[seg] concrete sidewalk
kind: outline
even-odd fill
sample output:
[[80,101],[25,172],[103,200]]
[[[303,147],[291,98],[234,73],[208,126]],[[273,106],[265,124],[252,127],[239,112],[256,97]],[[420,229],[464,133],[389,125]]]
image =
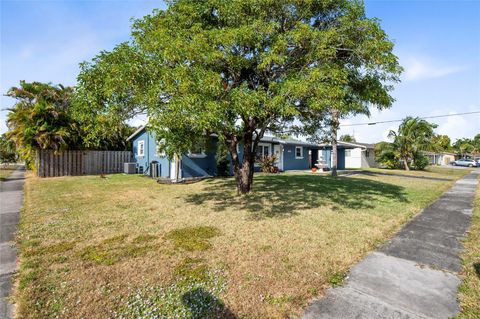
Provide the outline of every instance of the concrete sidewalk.
[[312,303],[305,311],[304,319],[320,318],[449,318],[460,312],[457,297],[457,289],[460,281],[456,273],[462,268],[459,254],[462,248],[460,241],[470,224],[479,172],[474,172],[457,181],[453,187],[411,221],[388,243],[378,251],[370,254],[362,261],[352,268],[346,283],[343,287],[330,289],[325,297]]
[[12,284],[11,279],[16,267],[16,251],[13,242],[17,224],[18,224],[20,215],[19,213],[23,203],[24,168],[21,168],[13,172],[11,176],[4,181],[0,181],[0,318],[13,318],[13,306],[8,301],[11,291]]

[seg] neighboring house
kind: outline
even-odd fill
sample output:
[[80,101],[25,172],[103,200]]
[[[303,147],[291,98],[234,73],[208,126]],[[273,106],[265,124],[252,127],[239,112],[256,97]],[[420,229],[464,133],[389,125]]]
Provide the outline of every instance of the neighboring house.
[[430,165],[447,165],[451,164],[449,163],[456,160],[455,155],[454,153],[444,152],[430,152],[426,151],[425,150],[424,155],[428,157]]
[[375,155],[374,150],[376,144],[343,142],[339,142],[339,145],[354,147],[351,149],[346,149],[345,154],[345,168],[364,168],[377,167],[378,165],[375,159]]
[[[148,175],[152,175],[153,166],[157,168],[156,176],[175,179],[177,166],[179,169],[179,178],[185,178],[215,176],[217,172],[215,153],[217,138],[212,136],[210,150],[197,150],[181,156],[180,163],[176,164],[175,160],[169,160],[160,150],[154,134],[146,131],[145,126],[142,126],[126,140],[132,141],[133,147],[133,153],[138,172]],[[258,146],[256,152],[258,157],[275,155],[277,158],[277,165],[280,171],[297,170],[307,170],[311,168],[320,161],[324,163],[327,167],[331,166],[331,145],[322,145],[300,141],[282,139],[270,136],[264,136]],[[345,149],[352,149],[352,146],[343,144],[338,146],[338,169],[345,169]],[[239,151],[240,160],[243,158],[243,150],[240,146]],[[233,169],[231,164],[230,173],[233,174]],[[260,168],[255,163],[257,171]]]

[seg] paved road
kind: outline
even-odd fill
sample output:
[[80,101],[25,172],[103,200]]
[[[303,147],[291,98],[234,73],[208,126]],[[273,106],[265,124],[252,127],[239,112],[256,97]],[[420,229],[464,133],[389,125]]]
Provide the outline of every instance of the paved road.
[[370,254],[362,261],[353,267],[344,286],[330,289],[324,298],[314,302],[305,310],[304,319],[323,318],[419,318],[450,318],[459,312],[459,305],[457,299],[457,289],[460,281],[456,274],[461,268],[459,253],[462,248],[460,241],[469,227],[473,208],[473,202],[480,172],[473,172],[456,182],[454,186],[398,232],[391,241],[377,251]]
[[22,206],[23,200],[24,168],[14,171],[12,175],[4,181],[0,181],[0,319],[8,319],[13,317],[13,305],[9,304],[8,300],[11,290],[11,278],[16,268],[16,251],[13,245],[14,236],[19,219],[19,213]]

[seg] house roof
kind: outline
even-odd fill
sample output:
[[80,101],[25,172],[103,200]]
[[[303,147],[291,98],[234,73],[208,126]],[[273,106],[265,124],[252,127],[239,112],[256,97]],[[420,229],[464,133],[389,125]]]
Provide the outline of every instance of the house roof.
[[[365,150],[371,147],[368,147],[364,145],[359,143],[355,143],[340,141],[339,142],[338,140],[337,145],[344,148],[362,148]],[[326,147],[330,147],[331,145],[332,144],[323,143],[325,144],[320,144],[317,146]]]
[[[372,149],[375,148],[375,144],[373,143],[366,143],[356,142],[352,142],[354,143],[349,143],[353,145],[358,145],[359,147],[363,147],[368,149]],[[341,143],[345,143],[347,142],[343,142]]]
[[424,151],[422,152],[426,155],[450,155],[454,156],[456,155],[455,153],[447,152],[434,152],[428,151]]
[[146,128],[146,125],[143,125],[141,126],[133,133],[128,137],[126,141],[129,141],[137,135]]
[[318,147],[319,145],[317,144],[303,141],[291,139],[283,139],[272,136],[265,136],[259,141],[264,142],[266,142],[282,144],[293,145],[297,145],[314,147]]
[[[323,147],[330,147],[330,144],[319,144],[303,141],[291,139],[283,139],[273,136],[264,136],[261,140],[261,142],[274,143],[282,144],[287,145],[297,145],[309,147],[316,147],[314,148]],[[363,146],[357,143],[356,144],[352,143],[343,142],[339,141],[338,145],[344,148],[348,148],[363,147]],[[133,133],[126,139],[129,141],[143,131],[146,127],[146,125],[142,125]],[[214,133],[212,136],[216,136]]]

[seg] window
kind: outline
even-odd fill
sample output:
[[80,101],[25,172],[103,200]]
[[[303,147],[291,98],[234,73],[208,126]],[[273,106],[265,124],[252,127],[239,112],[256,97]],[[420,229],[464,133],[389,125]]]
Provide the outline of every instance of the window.
[[156,142],[156,148],[155,155],[159,157],[164,157],[166,155],[164,150],[162,150],[163,145],[165,144],[165,140],[164,139],[160,139],[162,140]]
[[347,157],[351,157],[351,149],[346,149],[345,152],[345,156]]
[[139,142],[138,140],[137,149],[137,154],[138,156],[143,157],[144,155],[144,150],[145,152],[144,145],[144,140],[140,140]]
[[270,155],[270,147],[267,145],[258,145],[256,151],[256,158],[259,159]]
[[299,159],[303,158],[303,147],[299,146],[296,146],[295,149],[295,154],[297,159]]
[[367,158],[370,157],[370,150],[367,149],[365,152],[365,154]]

